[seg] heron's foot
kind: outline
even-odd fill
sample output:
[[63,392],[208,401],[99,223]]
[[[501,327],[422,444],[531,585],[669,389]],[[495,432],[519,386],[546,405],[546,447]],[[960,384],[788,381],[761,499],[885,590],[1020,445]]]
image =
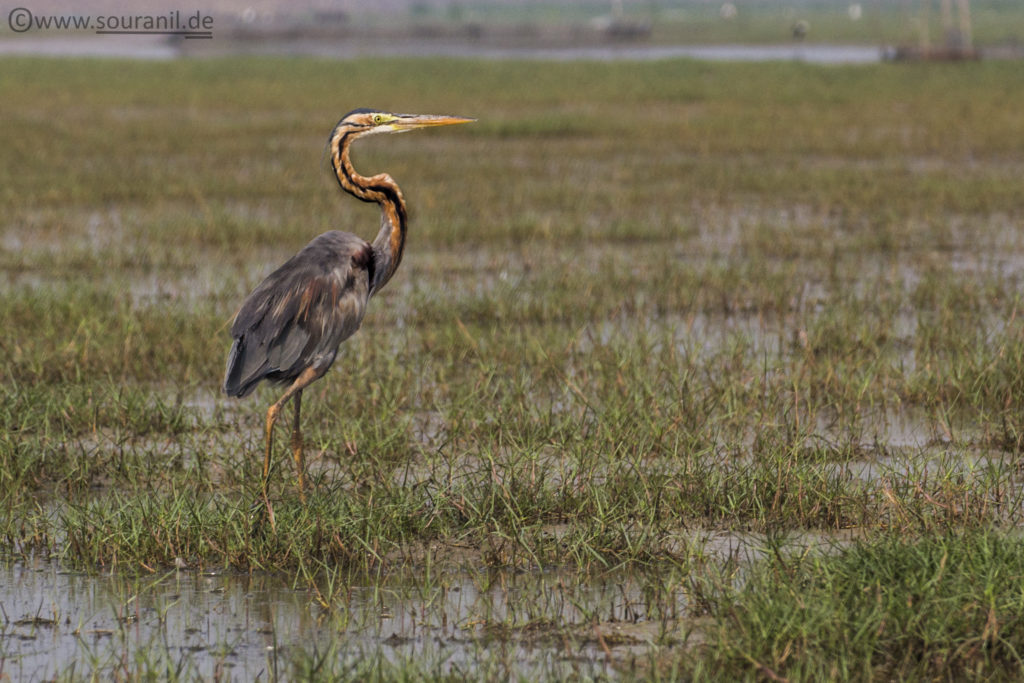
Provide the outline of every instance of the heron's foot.
[[249,516],[253,532],[264,532],[267,524],[270,526],[271,533],[276,533],[276,521],[273,507],[264,491],[260,497],[254,500],[250,508]]

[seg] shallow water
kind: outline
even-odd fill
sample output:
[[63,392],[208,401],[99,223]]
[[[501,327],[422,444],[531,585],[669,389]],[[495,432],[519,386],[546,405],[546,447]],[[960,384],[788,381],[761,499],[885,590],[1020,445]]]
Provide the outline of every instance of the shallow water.
[[492,59],[523,59],[553,61],[650,61],[685,58],[713,61],[747,62],[796,61],[820,64],[857,64],[876,63],[882,60],[883,52],[876,46],[787,44],[765,45],[609,45],[554,47],[515,47],[491,46],[484,43],[469,43],[432,40],[404,40],[400,43],[388,42],[299,40],[284,42],[262,42],[255,50],[262,54],[305,55],[346,59],[370,56],[441,57]]
[[[665,647],[683,646],[700,636],[698,623],[687,616],[687,575],[674,572],[643,573],[615,572],[581,579],[576,572],[445,569],[423,566],[394,574],[321,577],[316,590],[304,579],[293,584],[280,575],[175,570],[140,577],[62,571],[55,563],[16,563],[0,568],[0,680],[42,680],[93,673],[107,676],[175,672],[181,678],[255,681],[293,678],[296,661],[326,656],[325,671],[353,670],[361,664],[413,665],[415,671],[476,677],[486,671],[527,678],[616,677],[617,667]],[[709,561],[745,566],[766,554],[764,535],[693,530],[679,533],[679,544]],[[790,534],[782,546],[801,555],[808,548],[828,553],[850,541],[851,532]]]
[[[220,41],[210,53],[301,55],[347,59],[370,56],[447,57],[494,59],[529,59],[559,61],[648,61],[679,58],[741,62],[796,61],[820,64],[861,64],[881,62],[884,53],[876,46],[793,44],[761,45],[608,45],[547,48],[491,46],[485,43],[436,40],[373,41],[300,39],[284,41],[267,40],[238,42]],[[17,39],[0,40],[0,55],[39,55],[63,57],[90,57],[168,60],[181,56],[183,48],[189,48],[188,54],[205,52],[196,48],[210,46],[182,45],[168,42],[161,36],[63,36],[57,37],[17,36]]]
[[[636,581],[626,576],[602,579],[586,586],[574,585],[558,573],[457,573],[412,579],[386,578],[375,585],[348,585],[329,612],[322,609],[309,591],[292,589],[280,576],[179,572],[136,578],[63,572],[50,563],[35,567],[16,564],[0,571],[0,675],[16,680],[42,680],[70,674],[179,671],[185,678],[263,680],[286,676],[297,654],[330,653],[335,665],[369,659],[400,663],[414,659],[418,666],[441,671],[472,670],[489,644],[497,641],[520,675],[589,671],[591,675],[611,672],[602,648],[591,639],[593,615],[600,615],[605,631],[618,633],[615,647],[626,647],[656,637],[660,629]],[[544,636],[544,627],[553,624],[562,629],[581,628],[582,637],[569,644],[564,637]],[[671,611],[677,611],[682,595],[672,599]]]

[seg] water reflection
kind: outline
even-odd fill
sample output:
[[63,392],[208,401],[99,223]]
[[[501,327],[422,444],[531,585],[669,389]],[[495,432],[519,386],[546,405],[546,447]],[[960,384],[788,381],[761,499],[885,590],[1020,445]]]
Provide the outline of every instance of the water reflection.
[[483,651],[513,662],[517,675],[566,674],[583,668],[593,676],[612,672],[597,632],[614,633],[615,648],[644,644],[662,636],[682,613],[684,597],[680,587],[652,591],[650,584],[630,575],[608,577],[581,585],[575,575],[552,572],[455,572],[388,577],[344,586],[329,598],[330,610],[323,608],[312,591],[294,587],[279,576],[178,572],[143,577],[97,576],[65,572],[48,563],[33,567],[17,564],[0,571],[0,672],[16,680],[43,680],[88,672],[118,676],[175,671],[180,678],[270,680],[285,676],[302,656],[328,653],[338,661],[383,660],[399,665],[411,661],[443,673],[474,670]]

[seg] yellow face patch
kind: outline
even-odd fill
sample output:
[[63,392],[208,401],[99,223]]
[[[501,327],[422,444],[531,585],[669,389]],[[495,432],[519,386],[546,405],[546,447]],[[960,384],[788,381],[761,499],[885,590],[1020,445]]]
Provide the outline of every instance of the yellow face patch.
[[374,125],[380,125],[394,121],[397,117],[393,115],[389,114],[381,113],[376,113],[372,115],[372,121]]

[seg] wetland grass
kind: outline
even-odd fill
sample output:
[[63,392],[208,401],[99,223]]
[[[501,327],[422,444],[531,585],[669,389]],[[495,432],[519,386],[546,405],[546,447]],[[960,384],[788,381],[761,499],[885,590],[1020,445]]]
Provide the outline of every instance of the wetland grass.
[[[553,586],[511,592],[501,614],[470,605],[459,634],[428,656],[383,634],[353,649],[344,638],[292,642],[272,663],[308,678],[509,677],[525,650],[545,648],[530,673],[634,678],[889,677],[1019,674],[1017,623],[1023,393],[1020,178],[1024,156],[1024,76],[1014,63],[819,68],[800,64],[531,64],[446,61],[199,60],[154,64],[5,59],[0,98],[18,104],[0,134],[9,160],[0,166],[0,388],[0,556],[16,564],[52,559],[65,568],[135,577],[176,567],[286,577],[321,614],[317,632],[344,633],[352,591],[380,589],[395,571],[413,571],[422,611],[448,571],[516,575],[558,570],[561,594],[582,610],[570,622],[542,605]],[[437,138],[396,139],[354,150],[359,168],[390,171],[406,189],[413,219],[407,258],[305,407],[310,501],[299,505],[290,461],[276,463],[271,493],[278,524],[274,534],[251,511],[259,491],[263,391],[242,404],[218,396],[232,313],[251,286],[316,233],[339,227],[369,235],[379,219],[373,210],[340,196],[320,164],[325,134],[341,112],[366,103],[398,110],[455,111],[478,117],[478,125]],[[627,581],[649,600],[641,616],[606,607],[636,602],[572,593],[603,581]],[[180,655],[128,661],[121,671],[188,677],[193,661]],[[801,554],[780,549],[778,538],[815,538]],[[651,630],[612,637],[630,621]],[[736,541],[733,552],[716,551],[722,535]],[[845,618],[827,627],[824,615],[841,608]]]
[[719,628],[701,648],[708,657],[695,657],[695,676],[781,678],[792,680],[848,679],[905,680],[928,678],[1014,680],[1024,672],[1021,622],[1024,606],[1021,578],[1024,571],[1024,546],[1019,539],[985,531],[970,533],[946,532],[921,536],[912,541],[888,534],[867,542],[857,543],[841,553],[823,557],[790,557],[768,566],[757,566],[739,590],[723,598],[716,609]]

